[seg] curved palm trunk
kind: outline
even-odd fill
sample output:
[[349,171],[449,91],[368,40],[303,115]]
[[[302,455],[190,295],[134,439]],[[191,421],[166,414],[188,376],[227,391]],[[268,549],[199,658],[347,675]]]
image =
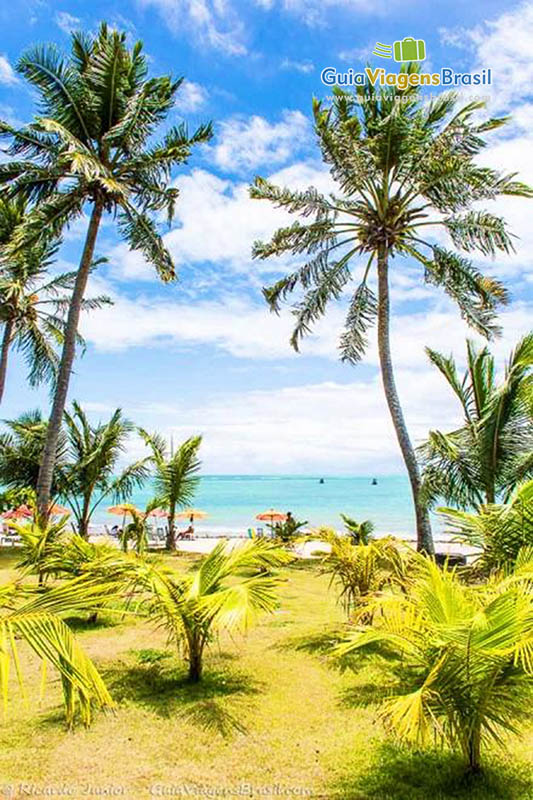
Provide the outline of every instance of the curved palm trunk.
[[37,496],[39,515],[42,520],[47,520],[56,454],[57,444],[62,423],[76,347],[76,340],[82,303],[93,258],[96,239],[104,207],[100,201],[96,201],[91,216],[84,247],[69,308],[61,359],[55,392],[37,484]]
[[7,369],[9,351],[13,330],[13,320],[8,320],[5,324],[2,342],[0,360],[0,403],[4,393]]
[[395,383],[390,346],[390,305],[388,275],[388,254],[384,249],[378,253],[378,346],[382,380],[387,402],[404,461],[409,477],[415,509],[417,534],[417,549],[433,555],[434,547],[428,510],[420,499],[421,480],[417,461],[404,418]]

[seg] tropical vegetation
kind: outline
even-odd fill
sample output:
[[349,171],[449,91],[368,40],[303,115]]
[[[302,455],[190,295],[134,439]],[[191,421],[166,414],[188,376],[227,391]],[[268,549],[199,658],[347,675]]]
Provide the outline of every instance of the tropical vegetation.
[[533,548],[533,480],[518,485],[506,503],[481,505],[475,512],[443,507],[437,509],[445,522],[447,531],[455,536],[455,540],[473,547],[477,550],[476,563],[486,575],[496,570],[511,567],[515,564],[523,548]]
[[[68,309],[76,276],[75,272],[60,273],[54,276],[49,274],[60,242],[45,240],[41,243],[9,252],[9,246],[30,208],[23,196],[13,200],[0,197],[0,322],[4,325],[0,355],[0,403],[4,394],[10,350],[15,348],[22,352],[28,367],[28,383],[33,387],[46,380],[52,384],[57,375],[59,360],[57,349],[63,342],[65,329],[65,314]],[[106,295],[82,300],[81,310],[94,310],[112,302]],[[78,334],[78,344],[83,346],[83,339]]]
[[55,667],[60,676],[67,724],[73,726],[77,713],[87,726],[91,720],[93,707],[113,707],[113,701],[99,673],[62,618],[64,613],[87,607],[101,600],[102,590],[99,584],[81,579],[65,583],[43,594],[14,582],[3,584],[0,588],[0,690],[5,715],[10,691],[10,674],[12,665],[20,688],[24,694],[24,682],[20,664],[19,640],[23,640],[42,661],[44,678],[47,663]]
[[[506,124],[507,118],[478,119],[483,102],[472,102],[458,109],[455,93],[443,94],[428,104],[420,103],[417,88],[380,87],[358,86],[354,94],[337,88],[329,107],[315,98],[313,105],[315,130],[324,161],[329,165],[337,190],[328,197],[312,187],[302,191],[277,186],[258,176],[250,190],[251,198],[263,199],[301,218],[278,230],[269,242],[255,242],[253,256],[260,259],[290,254],[300,259],[305,255],[307,262],[263,291],[271,310],[278,312],[283,301],[298,289],[298,301],[294,307],[295,321],[291,342],[295,349],[327,310],[329,304],[348,291],[350,299],[345,329],[340,342],[341,359],[356,365],[367,350],[369,330],[377,320],[378,351],[386,399],[410,481],[416,516],[418,548],[432,554],[434,550],[429,515],[422,491],[419,467],[407,428],[395,382],[390,341],[390,274],[408,259],[421,266],[421,280],[444,290],[457,305],[466,322],[482,335],[490,338],[498,331],[495,318],[498,307],[507,301],[507,292],[500,282],[481,273],[463,253],[479,252],[486,257],[512,250],[512,240],[503,218],[479,208],[479,203],[503,195],[531,197],[533,191],[513,177],[477,163],[476,158],[486,145],[486,135]],[[455,250],[451,250],[427,238],[432,229],[447,231]],[[401,65],[402,73],[419,73],[419,63]]]
[[459,749],[470,770],[480,770],[483,747],[491,740],[504,745],[506,733],[519,731],[520,723],[528,718],[533,689],[533,665],[531,643],[533,552],[530,548],[521,553],[512,572],[485,586],[473,588],[463,585],[455,572],[442,570],[431,560],[419,556],[413,563],[403,591],[391,591],[375,596],[371,604],[371,624],[357,626],[336,649],[338,655],[379,649],[398,658],[396,668],[401,676],[402,686],[400,692],[384,701],[380,714],[400,738],[417,747],[440,738]]
[[461,427],[449,433],[431,430],[428,440],[419,450],[423,468],[423,488],[425,497],[432,505],[437,499],[464,508],[496,503],[500,499],[506,502],[518,483],[533,475],[533,333],[520,339],[508,360],[502,377],[499,381],[494,357],[486,347],[479,348],[471,341],[467,341],[467,368],[462,377],[452,356],[447,357],[431,349],[426,349],[430,360],[439,370],[460,402],[464,420]]
[[[36,46],[21,57],[17,69],[37,95],[39,114],[21,128],[0,121],[0,134],[9,142],[0,171],[0,400],[13,350],[25,357],[30,385],[48,382],[53,393],[49,418],[37,409],[5,421],[0,436],[0,480],[4,543],[20,545],[0,554],[0,691],[4,708],[15,709],[12,732],[0,727],[0,739],[17,749],[17,760],[0,748],[0,774],[11,776],[13,765],[45,763],[86,782],[88,763],[116,778],[115,753],[125,755],[133,797],[144,791],[130,753],[142,753],[154,775],[197,783],[205,774],[235,780],[272,781],[273,774],[308,783],[318,797],[446,797],[441,768],[455,771],[454,753],[476,778],[483,763],[490,767],[466,795],[456,785],[448,796],[511,797],[504,791],[487,795],[492,765],[516,798],[530,795],[531,741],[526,718],[533,695],[533,333],[519,340],[500,376],[489,348],[468,341],[465,375],[452,357],[426,350],[460,402],[462,426],[446,434],[436,429],[416,452],[411,442],[395,382],[391,342],[391,283],[406,260],[421,267],[421,280],[446,291],[470,326],[487,339],[498,333],[496,311],[509,300],[504,285],[475,267],[474,259],[510,252],[513,242],[504,219],[481,206],[503,195],[532,197],[531,188],[478,162],[488,134],[504,126],[506,118],[483,119],[483,103],[461,106],[453,93],[422,104],[416,89],[366,87],[352,94],[336,89],[331,102],[312,104],[317,138],[335,193],[280,188],[258,176],[250,192],[297,216],[297,221],[254,246],[255,258],[291,255],[296,268],[263,291],[273,312],[295,295],[293,345],[296,349],[333,302],[348,295],[346,326],[340,342],[341,359],[355,365],[363,358],[375,323],[383,388],[411,485],[419,554],[397,537],[378,538],[372,522],[341,513],[344,532],[323,528],[303,536],[304,523],[291,516],[246,541],[219,541],[203,556],[187,553],[177,545],[176,519],[196,514],[190,507],[199,486],[201,435],[178,443],[136,426],[119,408],[100,421],[78,402],[67,403],[74,358],[83,343],[79,330],[80,314],[111,302],[105,296],[87,297],[89,278],[104,260],[94,257],[102,224],[116,224],[123,241],[152,265],[163,283],[176,280],[175,264],[163,236],[163,217],[171,221],[178,198],[175,171],[213,134],[209,123],[190,134],[184,124],[172,125],[183,78],[149,77],[150,58],[127,35],[102,24],[95,34],[73,33],[67,55],[52,46]],[[455,540],[476,548],[475,560],[456,570],[434,547],[429,512],[434,508]],[[112,731],[103,719],[82,743],[59,739],[56,714],[60,700],[69,729],[77,718],[89,726],[95,709],[118,709]],[[77,271],[62,273],[55,262],[67,227],[88,222]],[[91,538],[91,520],[106,502],[124,519],[117,541]],[[503,772],[494,749],[509,742],[520,752],[520,766]],[[165,552],[155,554],[149,528],[153,517],[166,517]],[[306,560],[299,545],[318,539],[322,548]],[[147,449],[133,461],[128,449],[135,435]],[[148,485],[150,500],[140,509],[130,501]],[[419,65],[403,64],[402,73],[418,77]],[[415,750],[398,749],[389,732]],[[429,747],[438,741],[447,746],[439,753]],[[60,678],[48,681],[48,664]],[[397,765],[411,765],[408,778]]]
[[197,489],[201,464],[198,453],[202,440],[201,436],[192,436],[184,442],[174,451],[172,441],[169,448],[164,438],[158,434],[149,434],[145,429],[140,429],[141,436],[152,451],[152,456],[154,487],[157,505],[168,510],[166,550],[172,551],[176,549],[176,531],[175,524],[176,514],[179,508],[184,508],[190,504]]
[[158,129],[173,108],[182,80],[169,77],[147,78],[148,64],[141,41],[129,48],[126,35],[102,24],[97,34],[72,33],[70,54],[64,56],[53,46],[36,46],[20,57],[17,68],[39,97],[39,116],[20,129],[1,121],[0,132],[10,142],[7,152],[10,159],[0,165],[0,185],[7,200],[22,198],[34,204],[15,232],[10,249],[13,253],[40,244],[50,237],[59,238],[64,228],[88,211],[89,222],[67,316],[56,385],[38,481],[38,503],[42,517],[48,514],[55,461],[76,346],[80,313],[92,264],[99,229],[105,213],[117,218],[119,232],[132,250],[139,250],[164,282],[175,280],[175,266],[152,216],[164,212],[171,221],[179,192],[170,183],[172,168],[185,162],[194,146],[210,139],[211,125],[202,125],[190,136],[185,125],[170,126],[161,142],[153,141]]

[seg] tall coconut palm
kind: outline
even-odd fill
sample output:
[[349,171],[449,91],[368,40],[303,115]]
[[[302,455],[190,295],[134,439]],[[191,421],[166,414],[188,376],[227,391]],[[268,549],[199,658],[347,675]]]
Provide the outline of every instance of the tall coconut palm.
[[[64,273],[51,277],[48,272],[58,248],[57,243],[44,243],[22,248],[14,253],[5,252],[29,209],[25,199],[21,197],[11,201],[0,198],[0,323],[4,324],[0,356],[0,403],[4,393],[9,355],[13,346],[21,351],[25,358],[29,371],[28,376],[30,385],[35,386],[44,381],[53,382],[57,375],[59,360],[56,348],[63,343],[65,330],[65,314],[68,308],[76,277],[76,272]],[[81,310],[92,310],[112,302],[108,297],[101,296],[82,300]]]
[[506,733],[518,731],[521,722],[529,718],[532,692],[531,623],[533,612],[533,596],[531,588],[533,549],[529,549],[517,562],[515,573],[485,586],[473,588],[462,583],[453,571],[443,571],[430,559],[417,555],[406,583],[405,592],[383,592],[370,603],[373,624],[359,626],[347,635],[346,641],[337,647],[338,656],[366,650],[397,656],[396,667],[399,679],[399,694],[386,700],[380,712],[400,738],[417,747],[440,738],[460,750],[470,771],[480,770],[483,745],[491,741],[502,744]]
[[119,471],[119,463],[124,454],[127,442],[135,427],[130,421],[124,418],[120,409],[116,410],[107,422],[91,425],[84,410],[78,403],[74,401],[72,412],[65,412],[64,417],[69,451],[68,461],[61,469],[62,495],[69,503],[73,510],[79,534],[84,538],[88,538],[90,520],[98,506],[107,498],[112,496],[115,502],[127,499],[135,488],[140,487],[147,480],[149,473],[149,457],[136,460]]
[[89,222],[68,314],[58,378],[39,478],[38,499],[41,515],[47,515],[57,442],[62,422],[74,356],[79,318],[100,225],[104,214],[117,219],[119,232],[131,249],[140,251],[164,282],[176,279],[174,265],[152,214],[166,213],[172,218],[178,190],[170,185],[172,167],[186,161],[194,145],[207,141],[211,135],[211,125],[202,125],[190,137],[184,125],[170,127],[161,142],[153,142],[154,134],[172,109],[182,80],[166,76],[147,79],[148,63],[140,42],[128,48],[125,35],[102,25],[96,35],[73,33],[71,53],[65,57],[53,45],[35,47],[20,58],[16,68],[39,94],[40,116],[20,130],[1,122],[0,132],[11,140],[8,154],[12,160],[0,165],[0,182],[6,197],[25,197],[36,204],[19,229],[13,249],[35,245],[46,235],[59,236],[62,230],[87,211]]
[[169,450],[163,437],[157,434],[151,435],[141,428],[140,433],[146,443],[152,449],[152,459],[154,470],[156,504],[168,509],[168,528],[166,544],[166,549],[170,551],[175,550],[176,543],[175,519],[177,510],[191,504],[198,485],[201,462],[198,456],[198,451],[202,441],[202,436],[191,437],[181,444],[174,453],[172,446]]
[[438,499],[462,507],[496,503],[499,499],[507,501],[518,482],[533,476],[533,332],[523,338],[510,355],[502,380],[498,383],[494,358],[487,347],[477,348],[472,341],[467,341],[467,369],[461,378],[453,356],[447,357],[431,349],[426,350],[431,361],[439,370],[460,402],[464,416],[463,426],[449,433],[430,431],[429,439],[419,450],[423,467],[424,493],[430,503]]
[[[304,290],[294,310],[296,322],[291,342],[295,349],[327,309],[328,303],[348,291],[350,298],[345,331],[340,342],[341,358],[356,364],[366,351],[368,330],[377,319],[377,333],[382,382],[396,434],[410,480],[416,516],[418,548],[433,551],[429,514],[420,495],[421,477],[395,384],[390,339],[390,270],[401,270],[405,257],[421,266],[424,281],[440,287],[457,303],[466,321],[487,337],[495,333],[494,316],[497,305],[507,299],[503,285],[482,275],[465,256],[426,239],[425,232],[431,227],[447,231],[456,249],[490,255],[513,247],[503,219],[472,207],[475,202],[504,195],[532,196],[531,190],[511,177],[475,164],[475,157],[485,145],[484,134],[503,125],[506,119],[475,120],[474,115],[484,104],[474,102],[456,110],[457,95],[445,94],[425,105],[417,100],[417,90],[388,87],[377,90],[370,85],[358,88],[355,95],[338,90],[329,108],[316,99],[313,106],[316,133],[323,157],[339,187],[339,195],[325,196],[312,187],[302,191],[280,188],[258,177],[251,189],[251,197],[266,200],[304,219],[277,231],[268,243],[257,242],[252,253],[260,259],[290,253],[307,262],[263,292],[272,310],[279,311],[280,303],[296,290]],[[402,72],[418,73],[419,65],[402,65]]]

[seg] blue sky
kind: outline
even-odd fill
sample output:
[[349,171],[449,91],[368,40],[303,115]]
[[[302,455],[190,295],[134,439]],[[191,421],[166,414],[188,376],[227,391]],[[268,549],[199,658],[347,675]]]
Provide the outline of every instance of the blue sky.
[[[341,303],[296,356],[289,348],[290,316],[270,316],[261,299],[260,287],[276,278],[284,264],[251,262],[250,250],[253,239],[266,238],[285,218],[265,205],[247,198],[247,185],[256,173],[288,185],[332,188],[315,146],[310,123],[310,97],[328,95],[319,75],[324,66],[363,68],[376,41],[390,43],[407,35],[425,39],[431,69],[449,66],[462,71],[491,66],[494,80],[489,103],[492,112],[513,112],[514,122],[493,140],[484,160],[507,171],[520,170],[521,177],[533,184],[532,150],[533,4],[423,2],[369,2],[361,0],[143,0],[132,2],[54,2],[13,0],[0,8],[0,116],[12,121],[28,121],[34,109],[34,97],[12,70],[20,53],[33,43],[53,41],[66,49],[71,28],[94,30],[101,18],[143,40],[153,74],[170,72],[187,78],[170,121],[215,121],[215,139],[174,176],[181,193],[176,219],[166,237],[179,269],[180,281],[174,287],[160,285],[140,257],[119,244],[111,219],[105,222],[96,250],[110,260],[92,280],[91,292],[105,291],[115,299],[114,308],[85,317],[81,326],[89,346],[77,365],[70,392],[99,419],[120,405],[135,421],[179,439],[197,431],[205,434],[203,452],[206,472],[363,474],[398,472],[401,466],[381,391],[374,342],[364,363],[356,368],[338,363],[336,345],[344,311]],[[398,262],[393,278],[394,350],[399,386],[413,438],[419,442],[431,427],[451,428],[458,421],[457,408],[423,353],[426,344],[463,356],[465,329],[456,310],[438,293],[424,285],[416,266]],[[503,278],[512,290],[513,302],[502,317],[504,336],[494,347],[501,358],[531,325],[532,287],[531,258],[533,239],[529,202],[508,200],[497,204],[519,238],[515,255],[482,264],[484,269]],[[2,418],[47,403],[47,390],[29,391],[24,369],[15,353],[10,365]],[[86,221],[82,220],[66,233],[58,268],[76,265]],[[133,439],[130,452],[140,452],[141,444]]]

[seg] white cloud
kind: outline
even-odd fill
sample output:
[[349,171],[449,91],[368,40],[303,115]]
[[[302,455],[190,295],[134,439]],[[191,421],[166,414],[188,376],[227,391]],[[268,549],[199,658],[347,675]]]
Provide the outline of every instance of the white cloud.
[[179,112],[186,113],[191,113],[195,112],[201,108],[206,104],[208,97],[208,92],[206,88],[199,84],[185,79],[178,92],[177,99],[174,106]]
[[55,21],[59,28],[66,33],[70,33],[75,30],[79,29],[80,23],[81,22],[80,18],[73,15],[67,12],[58,12],[55,16]]
[[314,71],[315,67],[312,61],[306,60],[293,60],[289,58],[285,58],[281,63],[281,69],[285,70],[289,70],[299,72],[303,74],[309,74]]
[[491,68],[493,80],[491,91],[493,109],[500,110],[506,109],[510,103],[523,101],[531,92],[531,85],[533,81],[533,61],[531,57],[531,42],[533,38],[533,2],[526,2],[492,20],[486,21],[470,29],[462,27],[455,29],[442,28],[440,32],[443,43],[464,48],[475,52],[473,69]]
[[171,31],[177,34],[183,33],[187,29],[193,33],[201,44],[223,52],[229,55],[244,55],[247,51],[244,41],[244,27],[237,15],[231,3],[226,0],[139,0],[142,7],[156,7]]
[[234,117],[220,124],[217,142],[211,149],[214,161],[220,168],[233,173],[248,171],[264,165],[278,165],[287,161],[306,145],[311,134],[309,121],[299,110],[284,110],[279,122],[271,123],[263,117],[255,115],[248,118]]
[[[224,387],[206,399],[190,401],[181,393],[163,403],[144,403],[132,398],[124,404],[125,413],[147,427],[161,431],[177,440],[197,431],[204,434],[203,456],[205,472],[252,473],[288,473],[325,472],[346,473],[399,472],[403,469],[377,369],[368,377],[368,372],[346,366],[347,383],[325,381],[270,390],[233,392]],[[208,344],[240,358],[277,359],[290,355],[287,340],[290,321],[269,316],[263,308],[239,298],[193,305],[167,300],[142,299],[133,301],[118,297],[116,307],[83,317],[82,333],[97,349],[172,343],[179,349]],[[432,428],[451,429],[460,421],[458,404],[441,376],[428,362],[424,350],[425,343],[446,353],[453,351],[460,365],[464,362],[465,328],[456,311],[450,309],[393,318],[393,353],[398,389],[413,442],[418,445]],[[530,329],[531,307],[522,304],[504,314],[505,337],[492,347],[501,364],[520,335]],[[303,349],[304,353],[336,358],[336,338],[341,316],[338,308]],[[376,366],[377,357],[374,343],[365,363]],[[97,398],[90,407],[101,414],[106,410]],[[104,288],[93,278],[92,291]]]
[[19,81],[19,80],[12,67],[6,55],[0,55],[0,84],[11,86],[16,85]]
[[[252,243],[257,239],[268,240],[278,227],[292,221],[293,217],[264,201],[252,200],[249,196],[248,183],[223,179],[203,169],[194,169],[191,173],[178,177],[174,183],[180,190],[173,229],[163,235],[177,266],[206,263],[216,264],[219,270],[228,269],[247,276],[252,283],[262,274],[272,274],[287,267],[291,259],[285,258],[251,262]],[[276,183],[300,189],[313,185],[323,192],[333,191],[334,186],[326,167],[309,162],[300,162],[271,175],[270,179]],[[118,280],[154,280],[154,271],[144,260],[141,253],[130,251],[125,244],[119,244],[107,252],[113,277]]]

